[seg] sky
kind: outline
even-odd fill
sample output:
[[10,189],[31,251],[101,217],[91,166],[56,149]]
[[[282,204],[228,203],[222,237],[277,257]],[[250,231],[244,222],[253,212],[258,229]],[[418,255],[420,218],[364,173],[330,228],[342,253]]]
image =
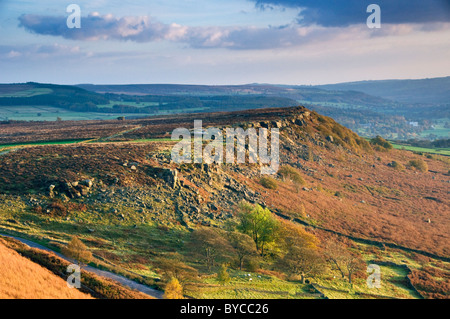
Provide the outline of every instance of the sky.
[[[450,0],[268,0],[71,0],[67,1],[55,0],[0,0],[0,83],[37,82],[68,84],[90,83],[101,84],[161,83],[214,85],[260,83],[310,85],[366,80],[420,78],[450,76]],[[81,8],[81,28],[70,28],[66,25],[69,14],[66,9],[72,3]],[[381,28],[369,28],[366,22],[372,12],[367,12],[368,4],[377,4],[380,8]]]

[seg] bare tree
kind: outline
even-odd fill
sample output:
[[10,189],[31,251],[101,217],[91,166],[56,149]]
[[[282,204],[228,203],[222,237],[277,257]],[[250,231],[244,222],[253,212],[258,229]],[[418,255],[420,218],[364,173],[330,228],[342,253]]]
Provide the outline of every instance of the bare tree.
[[346,247],[339,243],[334,240],[330,240],[327,244],[325,250],[325,256],[327,260],[332,266],[335,269],[340,273],[343,280],[346,276],[350,284],[352,285],[352,276],[358,271],[362,269],[363,263],[359,256],[355,253],[350,252]]

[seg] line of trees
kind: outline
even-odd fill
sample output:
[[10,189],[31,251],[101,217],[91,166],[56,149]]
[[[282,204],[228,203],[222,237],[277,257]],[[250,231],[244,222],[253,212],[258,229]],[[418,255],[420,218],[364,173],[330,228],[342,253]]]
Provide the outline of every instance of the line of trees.
[[236,221],[228,223],[224,229],[209,227],[203,227],[196,230],[192,233],[189,249],[203,267],[210,273],[219,265],[230,265],[237,269],[255,271],[261,262],[294,277],[299,277],[304,284],[307,279],[324,273],[329,269],[335,270],[351,284],[355,274],[363,270],[364,263],[359,255],[355,254],[343,244],[334,239],[321,246],[316,236],[304,230],[304,228],[289,221],[279,220],[269,210],[258,205],[252,205],[246,202],[241,202],[238,208]]
[[[194,288],[199,274],[199,270],[210,274],[217,270],[217,280],[224,285],[231,280],[226,267],[254,272],[258,270],[260,264],[286,274],[293,278],[298,277],[304,284],[308,278],[312,278],[325,273],[329,268],[340,274],[341,278],[347,280],[352,285],[355,274],[360,273],[364,268],[364,263],[361,257],[335,239],[328,240],[325,245],[320,245],[319,239],[315,235],[304,230],[304,228],[289,221],[280,220],[266,208],[260,206],[242,202],[237,209],[236,219],[226,224],[224,228],[210,227],[201,227],[192,232],[189,241],[186,246],[190,261],[196,260],[198,265],[187,265],[184,261],[185,257],[178,253],[168,253],[153,260],[154,269],[161,274],[160,286],[166,290],[165,298],[182,298],[184,289]],[[65,255],[75,259],[81,265],[92,260],[92,255],[87,248],[77,237],[73,237],[67,246],[61,250]]]

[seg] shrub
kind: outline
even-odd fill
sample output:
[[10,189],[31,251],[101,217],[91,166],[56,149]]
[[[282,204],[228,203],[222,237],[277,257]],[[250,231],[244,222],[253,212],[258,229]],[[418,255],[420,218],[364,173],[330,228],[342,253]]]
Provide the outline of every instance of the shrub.
[[230,282],[231,279],[227,271],[227,268],[225,264],[222,264],[219,270],[217,275],[217,279],[220,283],[224,285],[225,284],[229,282]]
[[260,180],[260,184],[264,187],[268,189],[272,189],[273,190],[277,189],[278,186],[276,181],[273,178],[269,177],[262,177]]
[[300,206],[300,211],[299,213],[303,218],[306,217],[307,213],[306,215],[306,210],[304,205],[302,202]]
[[257,259],[255,258],[251,258],[247,260],[245,264],[245,269],[250,272],[256,272],[259,268],[259,263]]
[[281,167],[278,172],[281,176],[282,174],[283,179],[289,179],[295,183],[297,184],[304,185],[307,183],[305,181],[298,171],[294,168],[290,166],[286,165],[285,165]]
[[338,191],[336,191],[334,195],[339,198],[343,198],[344,196],[344,194],[342,192]]
[[401,163],[394,161],[390,163],[387,165],[399,171],[403,171],[405,168]]
[[385,151],[389,150],[393,148],[392,144],[380,136],[378,136],[370,140],[370,143],[375,146],[375,149],[381,151]]
[[64,204],[60,201],[57,200],[52,202],[47,206],[46,211],[50,211],[48,212],[53,216],[61,216],[63,217],[67,215],[67,209]]
[[426,172],[428,171],[428,167],[427,163],[420,159],[416,160],[413,160],[409,161],[408,166],[409,167],[417,170],[422,172]]

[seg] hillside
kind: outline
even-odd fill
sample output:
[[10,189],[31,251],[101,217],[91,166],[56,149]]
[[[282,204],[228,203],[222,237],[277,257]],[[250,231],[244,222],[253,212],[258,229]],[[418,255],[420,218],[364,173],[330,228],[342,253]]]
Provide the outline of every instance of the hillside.
[[[187,294],[199,296],[211,296],[215,282],[208,281],[212,273],[190,249],[191,236],[202,227],[224,233],[237,219],[238,204],[243,201],[268,208],[285,228],[293,227],[316,238],[320,249],[325,249],[330,237],[336,235],[368,264],[372,260],[395,263],[385,270],[394,276],[386,281],[387,289],[377,295],[411,298],[417,297],[405,282],[409,272],[402,270],[403,265],[421,273],[430,266],[432,270],[428,284],[437,281],[448,272],[450,251],[447,214],[449,210],[448,187],[449,158],[383,148],[370,143],[331,119],[301,107],[243,111],[165,116],[143,119],[101,122],[102,130],[97,129],[99,122],[53,122],[44,128],[38,138],[42,145],[26,145],[33,140],[33,133],[43,123],[16,123],[2,124],[2,143],[21,142],[25,145],[3,147],[0,157],[0,227],[34,235],[51,244],[53,240],[68,241],[73,234],[79,235],[96,254],[120,266],[154,279],[156,285],[167,272],[167,262],[176,263],[187,274],[199,273],[200,282],[191,282]],[[170,159],[170,152],[175,142],[170,140],[170,133],[177,127],[192,128],[194,119],[203,121],[203,127],[279,127],[281,166],[289,175],[280,170],[272,179],[270,187],[262,182],[258,164],[237,165],[175,164]],[[308,296],[310,287],[306,284],[295,285],[282,274],[275,276],[270,271],[282,273],[276,261],[283,256],[283,245],[274,243],[251,271],[263,274],[260,291],[267,291],[270,282],[282,291],[295,289],[294,297]],[[356,289],[361,294],[371,293],[365,288],[365,274],[358,277],[355,288],[350,288],[341,282],[328,279],[333,269],[319,279],[322,286]],[[233,279],[244,291],[242,298],[252,298],[239,270],[233,265]],[[47,141],[86,139],[83,143],[52,145]],[[427,164],[428,169],[420,172],[410,162]],[[234,265],[234,259],[228,259],[229,264]]]
[[66,281],[44,268],[23,257],[13,250],[8,248],[3,244],[3,240],[0,238],[0,299],[92,299],[92,297],[75,289],[68,288]]

